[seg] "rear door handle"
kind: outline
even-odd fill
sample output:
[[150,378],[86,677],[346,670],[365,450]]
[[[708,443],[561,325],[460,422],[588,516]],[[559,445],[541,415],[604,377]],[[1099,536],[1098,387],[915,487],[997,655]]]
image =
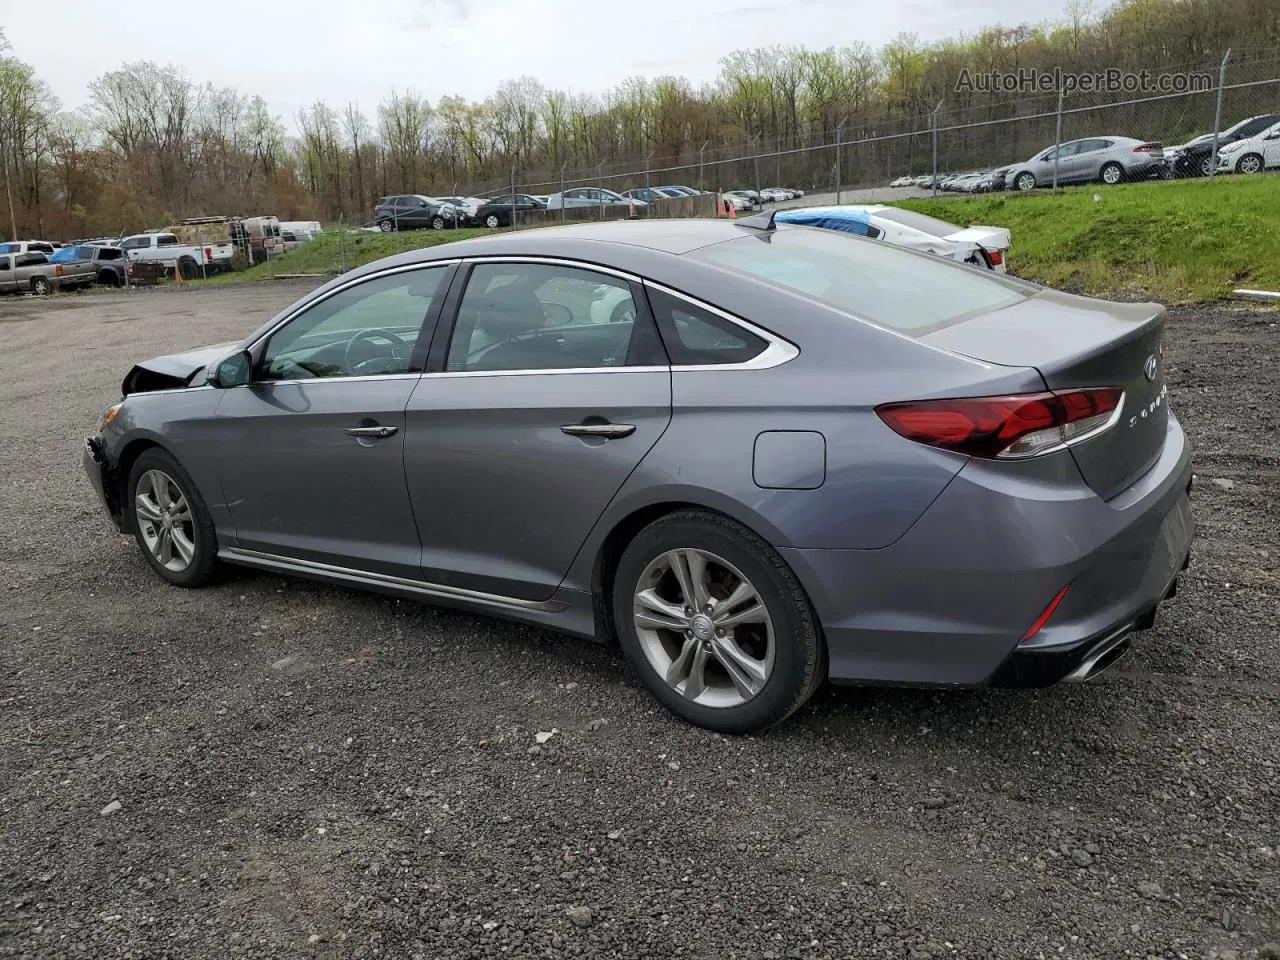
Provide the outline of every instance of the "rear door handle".
[[380,425],[378,426],[367,426],[346,428],[345,434],[355,437],[378,438],[386,438],[395,434],[399,428],[395,426]]
[[597,423],[581,423],[579,424],[566,424],[561,427],[562,432],[570,436],[589,437],[608,439],[624,438],[634,433],[636,428],[634,424]]

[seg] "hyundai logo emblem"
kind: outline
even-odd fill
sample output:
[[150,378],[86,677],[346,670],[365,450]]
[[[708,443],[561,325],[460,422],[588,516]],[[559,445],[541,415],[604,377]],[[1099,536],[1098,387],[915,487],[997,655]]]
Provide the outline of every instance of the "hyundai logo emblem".
[[1145,376],[1148,381],[1154,381],[1158,371],[1158,361],[1156,355],[1153,354],[1147,357],[1144,366],[1144,372]]

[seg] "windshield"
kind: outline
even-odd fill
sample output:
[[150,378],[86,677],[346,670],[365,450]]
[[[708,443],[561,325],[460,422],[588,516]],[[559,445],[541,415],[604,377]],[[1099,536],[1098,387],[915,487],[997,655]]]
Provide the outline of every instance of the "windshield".
[[1039,289],[1034,285],[944,259],[829,230],[797,227],[750,235],[704,247],[688,256],[778,285],[890,329],[915,336],[933,332],[975,312],[999,309],[1031,296]]

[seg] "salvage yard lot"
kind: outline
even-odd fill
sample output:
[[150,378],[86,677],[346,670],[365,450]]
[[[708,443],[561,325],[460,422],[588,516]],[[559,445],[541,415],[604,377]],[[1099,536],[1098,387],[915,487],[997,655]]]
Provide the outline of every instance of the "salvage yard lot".
[[1280,437],[1277,432],[1280,313],[1221,306],[1172,310],[1167,346],[1172,402],[1195,444],[1198,542],[1178,596],[1117,670],[1088,686],[1040,691],[827,690],[785,726],[761,738],[727,738],[682,725],[650,699],[614,649],[442,609],[245,571],[201,592],[170,589],[149,571],[131,541],[112,532],[79,468],[81,443],[135,359],[240,337],[307,289],[284,283],[13,300],[0,304],[1,557],[0,636],[0,956],[35,957],[883,957],[1206,957],[1280,940],[1280,665],[1276,528],[1280,528]]

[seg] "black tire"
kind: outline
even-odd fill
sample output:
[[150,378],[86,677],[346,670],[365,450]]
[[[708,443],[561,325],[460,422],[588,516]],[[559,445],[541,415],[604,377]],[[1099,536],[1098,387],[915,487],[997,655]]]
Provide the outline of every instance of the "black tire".
[[183,280],[195,280],[199,275],[199,266],[193,259],[187,258],[182,258],[177,265],[177,269]]
[[1102,166],[1099,175],[1099,179],[1104,183],[1110,185],[1116,185],[1124,181],[1125,177],[1124,168],[1118,163],[1114,162],[1110,162]]
[[485,226],[491,229],[495,229],[503,225],[500,218],[496,213],[491,213],[486,216],[484,223]]
[[52,291],[52,284],[46,277],[34,277],[31,282],[31,289],[33,294],[39,296],[44,296],[49,295]]
[[[208,509],[190,476],[174,457],[162,449],[152,448],[142,453],[131,468],[124,497],[127,525],[132,531],[145,560],[161,578],[176,586],[196,587],[205,585],[215,580],[218,570],[216,533]],[[194,545],[193,557],[183,570],[174,570],[164,566],[153,553],[146,540],[137,512],[140,480],[151,471],[158,471],[167,476],[172,484],[177,487],[189,508],[191,517],[188,540]]]
[[382,232],[394,232],[396,227],[395,223],[390,219],[383,218],[377,221],[377,225]]
[[446,222],[443,217],[437,215],[431,218],[430,224],[431,228],[438,231],[444,229],[446,225]]
[[1213,171],[1213,161],[1212,154],[1204,156],[1200,161],[1199,166],[1200,175],[1204,177],[1209,177]]
[[1237,161],[1236,168],[1236,172],[1242,174],[1253,174],[1262,172],[1265,168],[1265,162],[1263,157],[1256,153],[1248,153],[1243,156]]
[[97,282],[99,286],[115,287],[119,287],[121,284],[120,276],[114,272],[109,270],[101,270],[97,277]]
[[1017,175],[1014,181],[1014,185],[1020,192],[1028,192],[1034,189],[1037,185],[1036,179],[1034,175],[1027,170]]
[[[620,645],[647,688],[668,709],[691,724],[724,733],[737,734],[757,732],[780,723],[806,703],[826,678],[826,651],[817,620],[801,584],[776,550],[750,529],[722,515],[691,509],[669,514],[641,530],[623,552],[615,570],[611,602]],[[719,707],[696,703],[670,686],[647,657],[634,621],[635,594],[649,565],[670,551],[683,549],[707,551],[737,568],[755,590],[773,623],[773,667],[759,691],[738,705]],[[671,634],[672,640],[684,641],[677,633]]]

